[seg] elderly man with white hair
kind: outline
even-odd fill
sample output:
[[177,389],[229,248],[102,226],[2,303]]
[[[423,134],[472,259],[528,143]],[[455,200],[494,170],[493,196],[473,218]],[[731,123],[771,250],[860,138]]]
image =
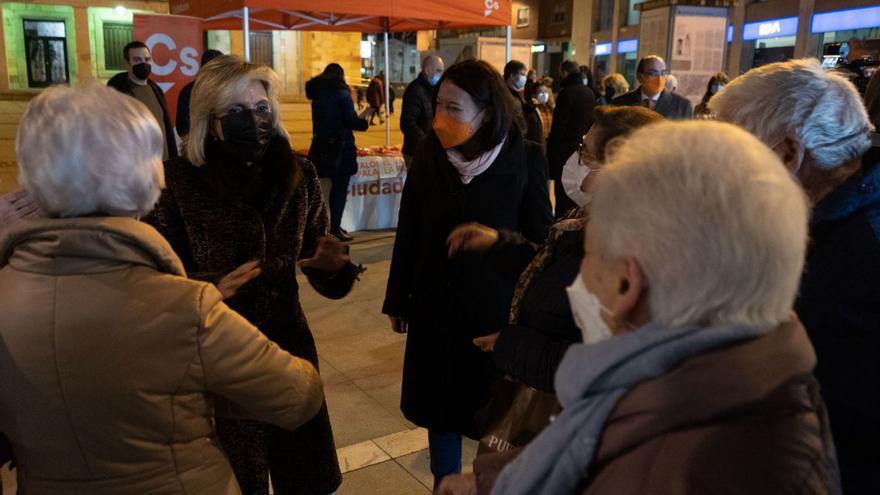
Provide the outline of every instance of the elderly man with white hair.
[[795,309],[806,327],[818,355],[816,374],[829,410],[845,494],[880,494],[880,457],[872,447],[880,443],[880,260],[880,167],[873,163],[863,163],[863,156],[870,147],[871,125],[856,88],[848,81],[833,72],[824,72],[817,60],[803,59],[767,65],[753,70],[734,80],[709,102],[710,107],[720,119],[740,125],[754,134],[773,149],[788,169],[800,182],[814,205],[810,229],[811,242],[804,276]]
[[439,493],[598,495],[649,493],[823,494],[840,492],[833,445],[816,381],[811,374],[816,358],[804,329],[791,313],[807,249],[808,200],[771,150],[740,128],[717,122],[660,122],[635,131],[613,154],[595,183],[580,272],[568,290],[572,310],[585,342],[571,346],[555,376],[556,391],[564,410],[525,450],[480,456],[475,462],[475,476],[451,478]]
[[211,284],[187,279],[182,263],[167,241],[152,227],[137,220],[154,207],[164,185],[162,132],[146,105],[112,89],[97,86],[80,89],[50,87],[31,101],[22,117],[15,145],[21,183],[48,218],[19,220],[0,239],[0,430],[9,440],[17,462],[20,494],[110,494],[143,493],[235,495],[241,493],[228,459],[219,444],[214,423],[214,405],[221,402],[283,428],[294,430],[319,412],[323,399],[320,377],[312,363],[286,353],[222,301],[222,294]]

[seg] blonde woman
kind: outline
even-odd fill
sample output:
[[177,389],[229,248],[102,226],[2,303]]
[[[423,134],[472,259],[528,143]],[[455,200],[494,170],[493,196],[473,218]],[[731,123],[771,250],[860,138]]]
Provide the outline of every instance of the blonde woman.
[[613,73],[604,77],[601,82],[601,87],[602,95],[600,98],[600,104],[606,105],[611,103],[613,99],[629,92],[630,86],[624,76],[619,73]]
[[[359,270],[350,263],[344,245],[328,236],[328,220],[317,175],[311,163],[295,158],[280,120],[276,74],[268,67],[246,63],[237,56],[219,56],[203,67],[197,76],[191,100],[191,129],[185,140],[183,157],[165,162],[167,187],[154,213],[147,218],[171,243],[191,277],[215,283],[228,304],[251,321],[284,350],[318,365],[315,343],[299,303],[296,269],[298,263],[315,289],[327,297],[340,298],[349,292]],[[315,418],[293,432],[256,421],[218,418],[218,432],[244,494],[267,494],[269,469],[276,494],[325,494],[335,491],[341,480],[326,405]]]

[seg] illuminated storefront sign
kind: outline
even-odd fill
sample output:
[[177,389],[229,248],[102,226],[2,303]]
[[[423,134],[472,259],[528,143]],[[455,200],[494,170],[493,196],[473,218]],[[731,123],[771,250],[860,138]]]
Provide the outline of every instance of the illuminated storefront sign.
[[880,7],[868,7],[832,12],[814,14],[812,19],[811,28],[811,33],[821,33],[846,30],[853,30],[867,28],[880,27]]
[[784,18],[757,22],[747,23],[743,25],[743,40],[753,40],[797,35],[798,17],[790,17]]
[[617,47],[617,53],[622,54],[630,53],[634,53],[638,51],[638,39],[631,39],[627,40],[622,40],[618,42]]

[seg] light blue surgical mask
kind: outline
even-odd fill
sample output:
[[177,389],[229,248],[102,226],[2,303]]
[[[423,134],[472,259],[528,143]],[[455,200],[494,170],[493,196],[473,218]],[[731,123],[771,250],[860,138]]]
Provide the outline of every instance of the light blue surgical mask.
[[441,74],[435,74],[431,76],[429,80],[429,84],[432,86],[436,86],[439,82],[441,78]]
[[545,104],[549,101],[549,97],[548,93],[544,92],[540,92],[537,96],[537,99],[540,104]]
[[514,85],[515,89],[520,90],[524,88],[526,84],[528,78],[524,75],[519,75],[514,82]]

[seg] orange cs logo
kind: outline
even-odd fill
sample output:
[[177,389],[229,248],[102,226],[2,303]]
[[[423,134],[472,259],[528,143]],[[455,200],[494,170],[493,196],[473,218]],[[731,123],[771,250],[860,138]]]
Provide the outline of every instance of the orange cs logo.
[[492,15],[495,10],[499,10],[500,8],[498,1],[494,0],[484,0],[484,5],[485,9],[484,14],[485,17]]

